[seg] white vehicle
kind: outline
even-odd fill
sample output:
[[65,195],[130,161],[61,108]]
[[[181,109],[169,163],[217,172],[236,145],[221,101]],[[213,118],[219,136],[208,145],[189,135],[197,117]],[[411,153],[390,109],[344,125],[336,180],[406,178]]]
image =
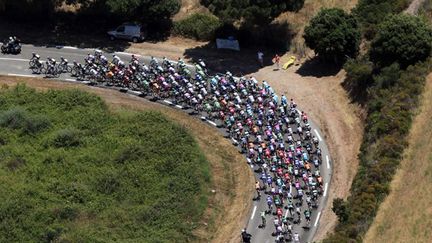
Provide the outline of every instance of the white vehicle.
[[123,39],[130,40],[136,43],[145,39],[145,35],[142,26],[138,24],[130,23],[124,23],[115,29],[107,32],[111,40],[119,39]]

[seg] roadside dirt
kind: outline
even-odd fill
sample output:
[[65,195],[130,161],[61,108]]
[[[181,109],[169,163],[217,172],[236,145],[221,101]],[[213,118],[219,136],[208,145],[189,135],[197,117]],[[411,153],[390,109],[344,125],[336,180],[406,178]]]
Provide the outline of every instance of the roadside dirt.
[[112,109],[155,110],[160,112],[169,117],[179,124],[187,129],[195,138],[209,162],[211,167],[212,183],[210,190],[215,190],[215,193],[209,192],[209,206],[206,211],[202,221],[194,233],[198,238],[198,242],[238,242],[241,229],[244,224],[252,202],[253,188],[254,179],[251,170],[244,161],[243,157],[231,144],[228,140],[222,137],[218,131],[207,125],[197,119],[192,118],[186,113],[137,97],[118,92],[118,91],[94,87],[84,85],[75,83],[69,83],[51,80],[9,77],[0,76],[0,86],[13,86],[20,82],[24,82],[27,86],[32,87],[38,90],[59,89],[69,89],[73,88],[93,93],[103,98]]
[[308,76],[298,74],[300,68],[295,66],[285,70],[274,71],[274,67],[266,67],[253,74],[258,80],[265,80],[280,94],[284,94],[289,98],[293,98],[296,102],[301,110],[305,111],[312,120],[318,124],[323,133],[330,150],[332,162],[333,170],[332,180],[330,185],[329,196],[326,207],[323,211],[318,229],[314,240],[322,240],[328,232],[331,232],[337,223],[337,219],[335,215],[331,210],[333,199],[337,197],[346,198],[349,194],[350,187],[358,166],[358,162],[357,155],[361,144],[363,131],[362,112],[361,108],[354,104],[351,104],[349,98],[341,85],[345,75],[344,70],[332,75],[320,77]]

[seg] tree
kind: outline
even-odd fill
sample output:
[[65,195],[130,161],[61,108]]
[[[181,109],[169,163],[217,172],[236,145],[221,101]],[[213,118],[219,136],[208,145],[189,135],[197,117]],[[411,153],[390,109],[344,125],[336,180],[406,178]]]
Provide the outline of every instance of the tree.
[[346,56],[353,57],[357,55],[359,48],[361,34],[356,19],[351,15],[344,12],[343,10],[335,8],[323,9],[312,19],[309,25],[305,28],[305,32],[303,36],[308,47],[314,50],[319,57],[325,60],[330,60],[337,62],[346,58]]
[[432,46],[432,30],[423,20],[417,17],[404,14],[389,16],[379,27],[378,34],[372,42],[369,54],[372,61],[379,66],[387,66],[395,62],[397,62],[404,68],[419,61],[423,61],[431,54]]
[[223,22],[230,23],[240,20],[249,25],[263,25],[268,24],[276,17],[283,12],[288,11],[297,11],[303,7],[304,0],[201,0],[200,2],[210,10],[214,14],[220,18]]

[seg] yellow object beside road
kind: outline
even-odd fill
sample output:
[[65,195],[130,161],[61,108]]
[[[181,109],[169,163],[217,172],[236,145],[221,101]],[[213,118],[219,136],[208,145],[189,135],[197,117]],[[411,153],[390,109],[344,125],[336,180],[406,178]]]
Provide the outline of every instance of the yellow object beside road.
[[294,56],[290,56],[289,60],[283,65],[283,69],[286,69],[292,65],[293,65],[296,59],[296,57]]

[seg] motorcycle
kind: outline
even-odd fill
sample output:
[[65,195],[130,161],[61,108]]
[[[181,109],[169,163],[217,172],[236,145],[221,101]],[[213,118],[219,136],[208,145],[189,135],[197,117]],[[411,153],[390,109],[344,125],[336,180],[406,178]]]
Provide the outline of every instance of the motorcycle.
[[1,47],[1,52],[5,54],[20,54],[21,52],[21,44],[17,43],[12,43],[4,42]]

